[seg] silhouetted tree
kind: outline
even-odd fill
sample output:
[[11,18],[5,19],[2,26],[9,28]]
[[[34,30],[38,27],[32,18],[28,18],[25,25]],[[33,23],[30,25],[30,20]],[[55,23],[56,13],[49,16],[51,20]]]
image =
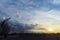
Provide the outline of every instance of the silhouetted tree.
[[5,36],[3,37],[6,38],[8,34],[9,30],[9,27],[7,21],[11,18],[9,18],[4,20],[0,23],[1,25],[0,26],[2,30],[1,29],[1,34]]

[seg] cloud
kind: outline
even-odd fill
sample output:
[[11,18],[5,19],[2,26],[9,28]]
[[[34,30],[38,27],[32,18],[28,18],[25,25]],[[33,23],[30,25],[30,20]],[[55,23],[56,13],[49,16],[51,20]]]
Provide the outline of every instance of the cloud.
[[60,20],[60,16],[56,15],[56,13],[59,14],[60,12],[56,10],[50,10],[50,11],[43,13],[42,12],[42,16],[44,16],[50,18],[57,20]]
[[60,0],[51,0],[52,3],[55,4],[59,5],[60,4]]
[[[22,23],[31,24],[32,23],[33,24],[37,24],[35,23],[40,24],[44,24],[42,25],[49,24],[53,24],[51,23],[56,24],[54,23],[59,24],[60,20],[60,11],[57,9],[60,9],[59,3],[60,5],[60,0],[0,0],[0,19],[4,17],[11,17],[13,19],[11,20],[16,20]],[[15,14],[19,13],[18,14],[18,15]]]
[[[48,1],[48,0],[6,0],[4,1],[4,0],[2,0],[0,1],[0,8],[3,13],[0,13],[1,15],[3,15],[2,17],[7,15],[7,17],[11,17],[12,19],[18,20],[20,22],[26,23],[27,21],[30,21],[30,24],[31,22],[34,22],[35,19],[36,21],[44,21],[45,20],[45,21],[48,20],[49,22],[50,20],[60,20],[60,18],[59,18],[60,16],[57,15],[55,15],[57,13],[59,14],[60,12],[56,10],[54,10],[50,8],[50,5],[49,4],[50,4],[50,2],[54,2],[54,0],[52,1],[52,0],[50,0]],[[18,19],[15,14],[17,13],[18,10],[19,16],[20,16]],[[56,1],[57,2],[57,0]],[[20,17],[22,17],[20,18]],[[54,14],[54,15],[53,15]]]
[[30,15],[33,17],[28,21],[25,22],[31,23],[35,23],[33,24],[38,23],[38,24],[41,23],[45,23],[43,24],[51,22],[56,23],[54,22],[59,22],[60,18],[59,14],[60,16],[59,12],[60,14],[60,11],[55,10],[45,11],[40,10],[36,10],[31,12],[30,13],[30,14],[34,13],[34,15]]

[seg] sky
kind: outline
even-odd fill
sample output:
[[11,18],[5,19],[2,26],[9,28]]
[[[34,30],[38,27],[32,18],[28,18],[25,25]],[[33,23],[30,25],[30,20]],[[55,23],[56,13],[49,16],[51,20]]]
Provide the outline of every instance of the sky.
[[[31,24],[39,24],[43,25],[44,28],[49,28],[50,27],[58,31],[55,32],[60,32],[60,28],[59,30],[60,26],[60,0],[0,0],[0,19],[4,18],[2,19],[4,19],[8,17],[9,17],[13,20],[16,20],[22,23]],[[39,25],[38,29],[40,27]]]

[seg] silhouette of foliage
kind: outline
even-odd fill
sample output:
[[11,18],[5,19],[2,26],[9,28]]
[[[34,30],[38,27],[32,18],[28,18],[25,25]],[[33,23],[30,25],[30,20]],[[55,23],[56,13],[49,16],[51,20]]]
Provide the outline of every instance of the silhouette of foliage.
[[3,20],[0,24],[0,30],[1,28],[0,34],[5,36],[6,37],[7,37],[9,30],[9,28],[7,22],[10,18]]

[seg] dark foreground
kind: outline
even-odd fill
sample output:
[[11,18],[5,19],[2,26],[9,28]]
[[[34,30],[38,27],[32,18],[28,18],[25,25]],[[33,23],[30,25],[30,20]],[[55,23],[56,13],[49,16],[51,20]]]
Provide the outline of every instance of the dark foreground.
[[39,34],[35,33],[17,33],[19,34],[14,33],[13,34],[9,34],[7,38],[4,39],[4,36],[0,36],[0,40],[60,40],[60,34],[59,33],[55,34],[53,33],[49,34],[43,33],[37,33]]

